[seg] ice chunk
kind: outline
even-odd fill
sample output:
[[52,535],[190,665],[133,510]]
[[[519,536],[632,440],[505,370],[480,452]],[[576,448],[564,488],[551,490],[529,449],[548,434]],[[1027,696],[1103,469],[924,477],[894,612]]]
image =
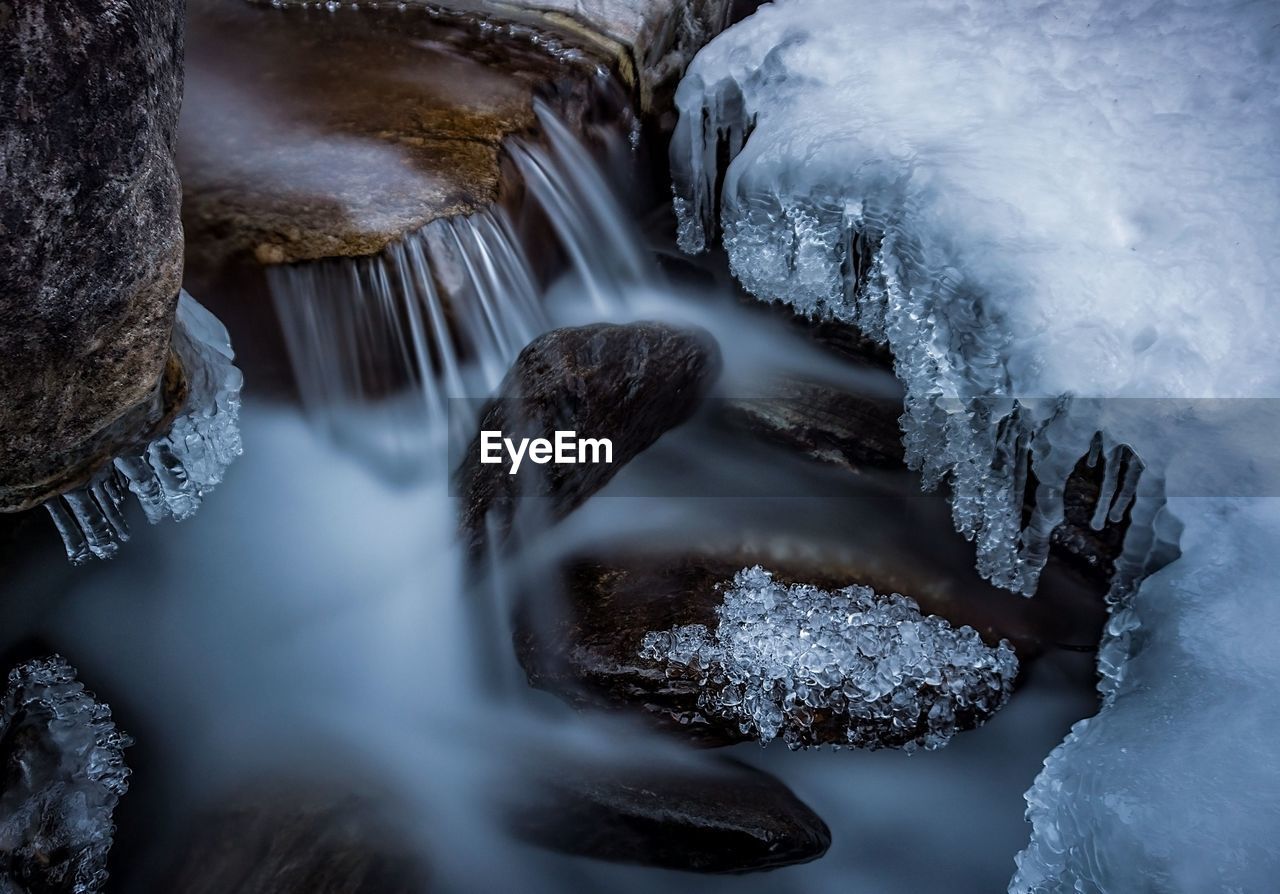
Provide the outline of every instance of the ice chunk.
[[85,485],[44,503],[60,533],[71,562],[79,564],[93,557],[110,558],[130,535],[124,514],[126,493],[133,492],[151,524],[169,516],[181,521],[196,512],[205,494],[219,484],[227,467],[242,451],[238,422],[242,374],[234,365],[229,336],[222,323],[184,291],[180,294],[172,346],[182,363],[188,389],[184,405],[166,433],[140,450],[119,456]]
[[970,626],[955,628],[939,616],[923,616],[913,601],[898,594],[882,595],[856,584],[831,593],[806,584],[783,585],[759,565],[738,572],[717,611],[718,624],[714,632],[702,625],[690,625],[645,635],[641,656],[698,673],[702,689],[698,706],[708,713],[740,721],[743,732],[756,735],[766,744],[780,735],[791,749],[829,744],[865,748],[900,747],[910,751],[942,747],[957,732],[978,725],[1007,702],[1018,661],[1006,640],[990,648]]
[[1079,722],[1049,758],[1026,799],[1034,830],[1030,846],[1017,857],[1016,892],[1259,891],[1274,889],[1280,819],[1280,762],[1275,757],[1280,715],[1273,682],[1280,676],[1280,656],[1270,632],[1280,628],[1280,602],[1274,598],[1274,553],[1280,538],[1280,510],[1275,500],[1173,501],[1169,505],[1188,519],[1179,560],[1145,580],[1128,610],[1142,618],[1140,643],[1128,643],[1112,663],[1123,672],[1112,679],[1106,707],[1096,717]]
[[77,680],[73,667],[57,656],[24,663],[10,673],[0,716],[0,828],[0,891],[42,891],[89,894],[100,891],[107,878],[106,861],[114,832],[111,813],[128,788],[128,770],[122,752],[133,741],[113,725],[109,707],[95,701]]
[[[908,393],[904,425],[909,460],[929,483],[952,479],[958,528],[977,541],[980,569],[997,584],[1030,593],[1060,513],[1061,483],[1101,428],[1114,443],[1146,442],[1139,452],[1148,468],[1159,465],[1159,426],[1113,431],[1060,397],[1272,395],[1275,375],[1260,381],[1254,357],[1265,356],[1278,313],[1269,298],[1280,269],[1275,243],[1280,213],[1280,66],[1273,12],[1264,4],[1216,2],[1169,6],[1139,2],[1043,4],[779,0],[732,28],[699,53],[677,92],[681,116],[671,147],[682,247],[700,251],[720,226],[732,268],[749,291],[812,316],[849,321],[890,346]],[[1036,519],[1023,526],[1020,502],[1029,469],[1039,482]],[[1125,558],[1125,578],[1135,579],[1152,564],[1136,546]],[[1138,502],[1162,499],[1156,483],[1136,492]]]

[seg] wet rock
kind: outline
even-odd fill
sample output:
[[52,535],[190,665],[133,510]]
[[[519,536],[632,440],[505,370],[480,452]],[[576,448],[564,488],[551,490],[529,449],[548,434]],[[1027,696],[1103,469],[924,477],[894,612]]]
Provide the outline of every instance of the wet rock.
[[526,461],[517,475],[509,474],[510,463],[481,464],[479,435],[471,442],[456,476],[456,488],[463,501],[462,530],[473,555],[489,540],[485,524],[491,524],[500,540],[508,534],[521,497],[546,497],[541,506],[552,519],[561,518],[606,484],[622,467],[667,431],[690,417],[720,369],[719,351],[708,334],[699,330],[682,330],[662,323],[642,322],[625,325],[601,324],[555,330],[537,338],[524,349],[480,417],[479,431],[499,431],[509,438],[553,438],[556,430],[575,431],[580,437],[611,440],[613,462],[535,465]]
[[734,760],[702,761],[663,766],[655,763],[606,766],[581,763],[560,767],[535,782],[526,800],[509,813],[509,826],[518,837],[548,849],[605,860],[709,873],[736,873],[762,870],[811,861],[823,855],[830,845],[830,833],[825,823],[776,778]]
[[187,262],[201,278],[211,279],[229,264],[272,265],[377,254],[391,242],[435,220],[470,214],[502,202],[514,202],[515,178],[503,155],[504,140],[537,130],[532,100],[537,89],[580,111],[595,75],[585,59],[557,58],[527,40],[504,40],[422,7],[339,8],[287,8],[199,0],[190,4],[188,92],[179,136],[179,163],[184,185],[183,219],[188,235]]
[[268,789],[235,800],[232,805],[205,813],[176,850],[173,865],[154,890],[158,894],[344,894],[421,894],[429,889],[428,874],[422,861],[396,834],[393,825],[378,813],[367,799],[357,795],[303,794],[293,790]]
[[637,91],[641,112],[661,112],[668,104],[679,78],[698,49],[729,25],[734,5],[733,0],[531,0],[482,0],[477,4],[445,4],[452,6],[470,6],[504,18],[523,14],[537,24],[568,36],[612,59],[627,83]]
[[901,400],[869,397],[819,382],[792,378],[780,378],[773,382],[766,396],[726,400],[723,404],[728,420],[764,438],[818,460],[836,464],[854,473],[868,468],[901,469],[905,462],[900,428],[897,420],[902,408]]
[[132,740],[113,726],[109,707],[99,703],[77,682],[74,669],[59,657],[28,661],[11,671],[0,712],[0,891],[24,894],[94,894],[101,891],[107,877],[106,865],[114,831],[111,813],[128,788],[128,771],[122,753]]
[[794,554],[781,549],[645,550],[633,548],[595,556],[581,556],[563,565],[562,599],[548,598],[546,588],[522,594],[516,615],[515,650],[532,686],[550,691],[582,709],[637,712],[659,728],[704,745],[724,745],[758,738],[731,718],[710,715],[698,705],[705,688],[698,669],[683,670],[642,654],[647,634],[695,625],[715,630],[724,593],[718,588],[744,568],[763,563],[783,583],[808,583],[829,591],[859,583],[882,593],[901,593],[913,598],[923,612],[942,616],[956,626],[971,625],[989,646],[1008,638],[1023,663],[1058,645],[1076,650],[1096,641],[1106,614],[1102,601],[1053,572],[1046,575],[1042,591],[1032,600],[989,586],[967,568],[965,577],[921,563],[915,569],[897,560],[881,567],[834,555]]
[[72,4],[0,2],[0,153],[5,184],[0,193],[0,431],[0,510],[21,510],[86,479],[109,458],[120,436],[133,437],[160,429],[172,408],[160,391],[170,358],[169,337],[182,276],[182,235],[173,145],[182,90],[182,5],[168,0],[86,0]]

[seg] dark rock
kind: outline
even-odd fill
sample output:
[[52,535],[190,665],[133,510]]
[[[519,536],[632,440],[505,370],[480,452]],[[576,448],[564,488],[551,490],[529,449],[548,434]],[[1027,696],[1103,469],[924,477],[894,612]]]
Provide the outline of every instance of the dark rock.
[[825,823],[776,778],[736,761],[700,761],[677,765],[627,764],[617,766],[566,765],[536,781],[527,799],[509,813],[509,826],[518,837],[548,849],[598,859],[709,873],[736,873],[763,870],[815,860],[826,852],[832,839]]
[[202,816],[178,849],[172,867],[154,890],[160,894],[415,894],[429,890],[427,871],[421,859],[397,837],[393,827],[361,796],[276,791],[269,787]]
[[111,815],[119,799],[128,789],[128,771],[122,752],[132,741],[112,724],[110,709],[99,703],[76,681],[75,670],[60,657],[29,661],[11,671],[0,712],[0,890],[38,894],[97,894],[107,879],[106,863],[114,831]]
[[499,539],[507,536],[521,497],[544,496],[549,517],[561,518],[602,487],[627,463],[666,432],[689,418],[720,369],[719,350],[706,332],[678,329],[661,323],[643,322],[625,325],[601,324],[555,330],[537,338],[521,352],[496,394],[482,412],[478,430],[496,430],[511,438],[552,438],[556,430],[573,430],[581,437],[611,439],[613,447],[613,463],[522,465],[519,474],[509,475],[509,463],[480,464],[480,435],[471,443],[457,474],[457,489],[463,500],[462,528],[473,555],[487,543],[486,518],[491,512]]
[[182,233],[179,221],[180,190],[174,163],[174,141],[182,89],[183,5],[173,0],[77,0],[64,3],[0,2],[0,287],[0,489],[0,511],[26,508],[85,479],[108,459],[115,439],[159,429],[169,408],[157,391],[170,359],[169,339],[182,273]]
[[903,401],[862,395],[820,382],[781,377],[771,384],[770,394],[758,397],[726,400],[723,404],[727,419],[764,438],[819,460],[832,463],[854,472],[868,468],[901,469],[905,461],[899,420]]
[[772,570],[781,583],[808,583],[829,591],[857,583],[883,593],[899,592],[914,599],[924,613],[943,616],[953,625],[971,625],[990,646],[1007,638],[1023,663],[1052,647],[1080,648],[1097,641],[1106,612],[1102,602],[1052,569],[1034,600],[987,585],[969,568],[959,588],[953,576],[933,569],[852,564],[837,556],[781,557],[746,548],[740,551],[696,552],[625,551],[606,556],[582,557],[563,566],[563,603],[540,594],[523,593],[517,611],[514,646],[531,685],[553,692],[579,708],[639,712],[657,727],[704,745],[717,746],[755,739],[731,720],[707,716],[697,704],[703,689],[697,671],[684,672],[640,655],[645,634],[698,623],[714,629],[718,622],[715,611],[724,598],[716,586],[731,580],[739,570],[759,563]]

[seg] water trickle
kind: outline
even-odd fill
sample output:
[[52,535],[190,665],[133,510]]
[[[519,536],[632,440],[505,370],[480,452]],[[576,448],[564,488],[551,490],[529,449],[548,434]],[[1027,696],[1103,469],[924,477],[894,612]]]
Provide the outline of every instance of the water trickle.
[[533,276],[504,213],[485,210],[469,216],[438,220],[390,245],[378,255],[269,268],[269,283],[304,406],[321,430],[378,468],[396,476],[412,476],[422,460],[452,439],[469,437],[469,420],[450,412],[449,399],[489,391],[500,379],[514,354],[546,325]]
[[617,307],[625,290],[654,281],[656,270],[642,249],[643,240],[622,212],[607,181],[583,145],[544,103],[535,100],[535,110],[545,135],[545,145],[530,141],[517,141],[509,149],[527,185],[547,216],[596,309],[607,314]]
[[130,536],[125,512],[129,491],[136,497],[148,521],[154,524],[169,515],[179,521],[194,515],[206,493],[220,483],[227,467],[242,452],[238,421],[242,375],[235,365],[228,333],[219,320],[184,291],[180,295],[172,343],[187,378],[187,400],[167,433],[136,451],[119,456],[85,484],[44,503],[62,537],[69,560],[78,565],[93,557],[110,559]]
[[[268,281],[304,406],[315,424],[332,439],[395,480],[414,479],[428,472],[424,457],[439,456],[472,436],[474,419],[465,402],[450,399],[490,394],[519,351],[552,325],[535,276],[510,219],[501,208],[490,208],[470,215],[436,220],[371,256],[328,260],[268,268]],[[517,140],[507,148],[527,186],[531,201],[546,216],[569,261],[569,272],[590,297],[595,314],[614,315],[624,306],[627,291],[656,281],[656,271],[603,174],[585,146],[544,103],[535,102],[544,140]]]

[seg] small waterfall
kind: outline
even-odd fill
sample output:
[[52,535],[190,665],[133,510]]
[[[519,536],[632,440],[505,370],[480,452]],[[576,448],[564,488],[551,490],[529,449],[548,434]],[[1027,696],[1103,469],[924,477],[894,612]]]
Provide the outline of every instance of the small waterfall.
[[118,456],[87,483],[44,503],[60,533],[70,561],[79,565],[92,557],[111,558],[130,535],[125,513],[128,492],[132,492],[152,525],[169,516],[179,521],[191,516],[199,507],[204,495],[220,483],[227,467],[242,452],[238,421],[242,375],[232,362],[234,356],[227,331],[221,322],[183,290],[179,298],[172,348],[180,360],[187,380],[187,399],[166,434],[135,451]]
[[430,449],[446,445],[446,438],[466,437],[469,420],[450,415],[449,399],[489,391],[500,379],[513,355],[547,325],[529,266],[502,211],[488,209],[469,216],[434,221],[373,256],[269,268],[269,283],[304,406],[312,419],[336,441],[396,477],[412,476]]
[[656,269],[643,249],[644,241],[625,215],[606,180],[585,147],[545,103],[535,99],[535,111],[545,135],[545,146],[532,141],[516,141],[509,150],[526,184],[546,214],[558,238],[597,311],[607,315],[621,304],[628,289],[654,281]]
[[[452,399],[488,395],[499,382],[519,350],[552,325],[540,289],[510,220],[499,207],[432,222],[373,256],[329,260],[268,268],[268,281],[304,406],[311,419],[333,440],[396,481],[416,478],[432,467],[428,460],[473,436],[469,404]],[[590,297],[595,313],[608,316],[623,306],[628,289],[654,281],[657,271],[645,255],[641,241],[588,150],[547,105],[535,102],[545,141],[517,140],[507,146],[533,200],[546,216],[567,257],[570,273]]]

